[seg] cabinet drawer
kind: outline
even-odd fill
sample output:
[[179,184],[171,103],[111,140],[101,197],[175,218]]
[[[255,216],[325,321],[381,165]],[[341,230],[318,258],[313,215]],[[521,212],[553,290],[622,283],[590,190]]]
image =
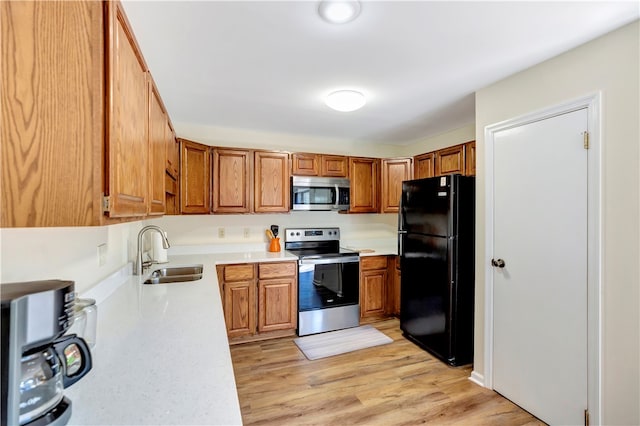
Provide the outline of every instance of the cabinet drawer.
[[370,270],[383,269],[387,268],[387,260],[386,256],[369,256],[360,258],[361,266],[361,270]]
[[297,273],[297,266],[295,262],[287,262],[285,263],[263,263],[259,264],[259,279],[265,279],[281,277],[286,277],[295,276]]
[[239,264],[237,265],[228,265],[224,267],[224,273],[223,280],[226,282],[240,281],[249,280],[254,278],[254,264]]

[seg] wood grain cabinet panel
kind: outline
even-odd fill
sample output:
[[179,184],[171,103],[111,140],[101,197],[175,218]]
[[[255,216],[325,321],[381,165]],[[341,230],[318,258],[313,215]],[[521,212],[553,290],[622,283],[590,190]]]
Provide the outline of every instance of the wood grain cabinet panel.
[[180,172],[180,210],[182,214],[206,214],[210,212],[210,172],[210,151],[208,146],[183,139],[180,140],[181,150],[180,159],[181,163]]
[[108,135],[106,147],[108,158],[108,176],[106,192],[110,200],[109,217],[146,216],[149,200],[149,142],[147,125],[149,96],[147,67],[128,22],[122,6],[119,2],[107,2],[109,13],[109,23],[113,36],[110,41],[108,59],[109,80],[107,86],[110,102]]
[[402,181],[409,180],[413,177],[412,159],[408,158],[402,158],[398,159],[382,159],[382,204],[381,209],[383,213],[397,213],[399,209],[400,200],[402,192]]
[[379,176],[380,160],[372,158],[349,157],[349,173],[351,181],[350,194],[350,213],[378,213]]
[[289,174],[289,154],[285,152],[256,151],[254,154],[254,211],[257,213],[264,213],[289,212],[290,183]]
[[260,263],[258,268],[259,270],[258,275],[259,279],[265,279],[285,277],[293,277],[297,275],[297,266],[296,262],[272,262],[268,263]]
[[319,176],[320,172],[320,155],[307,153],[294,153],[291,155],[292,163],[292,175],[297,176]]
[[250,173],[251,151],[245,150],[215,148],[213,151],[213,213],[248,213],[251,209],[250,201],[251,197]]
[[470,141],[465,144],[465,174],[469,176],[475,176],[476,172],[476,167],[475,169],[476,161],[476,141]]
[[0,61],[2,65],[0,93],[1,107],[0,142],[0,211],[2,227],[30,227],[99,225],[103,222],[102,200],[104,168],[103,151],[105,126],[104,59],[103,55],[104,39],[103,5],[99,2],[21,2],[1,1],[0,6]]
[[223,286],[224,290],[224,313],[227,330],[227,334],[229,338],[254,334],[256,330],[256,288],[255,281],[241,281],[237,282],[225,282]]
[[464,145],[458,145],[439,150],[435,152],[435,175],[440,176],[455,173],[463,174],[465,171],[465,154]]
[[415,179],[420,179],[434,177],[435,175],[435,152],[429,152],[431,153],[422,154],[414,157],[414,173]]
[[360,267],[360,302],[361,318],[376,316],[382,316],[386,313],[388,294],[388,263],[387,256],[366,256],[361,258]]
[[166,145],[167,117],[165,109],[159,94],[151,78],[149,81],[149,89],[150,93],[149,104],[149,130],[150,160],[151,161],[150,168],[151,172],[149,177],[150,185],[149,193],[150,198],[149,215],[161,215],[165,213],[166,205],[166,196],[165,183],[167,155]]
[[348,177],[348,157],[343,156],[331,155],[321,155],[320,164],[321,162],[321,168],[320,175],[326,177]]
[[266,279],[261,279],[258,283],[259,293],[258,300],[259,304],[258,311],[259,315],[258,322],[258,332],[261,333],[271,331],[293,329],[297,328],[297,280],[295,276],[286,278]]

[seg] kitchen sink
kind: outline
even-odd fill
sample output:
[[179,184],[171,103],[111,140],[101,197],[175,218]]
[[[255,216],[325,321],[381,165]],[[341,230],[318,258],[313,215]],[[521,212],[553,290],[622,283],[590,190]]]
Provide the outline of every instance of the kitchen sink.
[[194,265],[192,266],[186,266],[163,268],[154,270],[144,284],[152,284],[173,283],[193,281],[201,279],[203,272],[203,265]]

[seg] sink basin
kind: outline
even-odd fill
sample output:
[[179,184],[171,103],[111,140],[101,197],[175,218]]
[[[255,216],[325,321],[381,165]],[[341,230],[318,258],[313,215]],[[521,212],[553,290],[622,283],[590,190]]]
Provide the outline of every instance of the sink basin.
[[194,265],[192,266],[186,266],[163,268],[154,270],[144,284],[152,284],[173,283],[193,281],[201,279],[203,271],[203,265]]

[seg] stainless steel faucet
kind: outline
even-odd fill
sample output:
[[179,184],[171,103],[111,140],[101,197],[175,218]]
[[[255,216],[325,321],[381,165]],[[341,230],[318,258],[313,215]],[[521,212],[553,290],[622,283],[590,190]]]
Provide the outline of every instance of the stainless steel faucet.
[[137,254],[135,270],[135,275],[142,275],[143,268],[142,251],[142,239],[145,232],[150,230],[158,232],[161,235],[164,249],[168,249],[170,246],[169,242],[165,235],[163,230],[159,227],[155,225],[147,225],[140,230],[138,235],[137,248]]

